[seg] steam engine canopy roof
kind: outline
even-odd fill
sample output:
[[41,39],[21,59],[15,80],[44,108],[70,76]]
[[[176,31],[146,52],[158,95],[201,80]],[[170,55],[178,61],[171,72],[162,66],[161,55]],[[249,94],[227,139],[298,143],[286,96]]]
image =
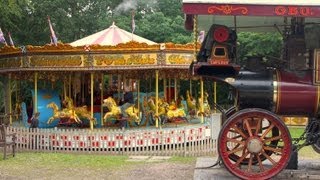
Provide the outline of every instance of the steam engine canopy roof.
[[320,0],[314,0],[310,1],[302,0],[293,0],[295,1],[289,0],[271,0],[273,1],[267,0],[183,0],[183,3],[198,3],[217,4],[242,4],[261,5],[289,5],[308,6],[320,6]]

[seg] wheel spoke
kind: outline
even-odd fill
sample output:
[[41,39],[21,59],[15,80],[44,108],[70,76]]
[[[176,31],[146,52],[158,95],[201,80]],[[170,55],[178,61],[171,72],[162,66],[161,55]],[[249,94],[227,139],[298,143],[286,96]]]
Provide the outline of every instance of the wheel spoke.
[[256,155],[258,161],[259,167],[262,173],[264,171],[264,167],[261,160],[259,155]]
[[257,136],[260,130],[262,119],[260,118],[259,117],[258,122],[256,128],[255,135]]
[[244,122],[248,132],[249,133],[249,137],[252,137],[253,136],[251,128],[249,123],[247,119],[245,119]]
[[268,138],[264,139],[263,141],[264,143],[272,141],[279,140],[283,137],[281,136],[274,136],[276,137]]
[[235,138],[227,138],[227,141],[230,142],[236,143],[239,144],[243,145],[246,143],[244,141],[238,140]]
[[282,149],[280,148],[275,148],[267,146],[264,146],[263,149],[266,150],[274,152],[282,152]]
[[243,153],[241,157],[237,160],[236,165],[236,166],[240,166],[239,165],[249,153],[249,151],[245,151],[245,153]]
[[251,172],[252,170],[252,163],[254,155],[252,152],[250,155],[248,166],[248,172]]
[[229,155],[234,153],[237,152],[238,152],[244,149],[244,146],[241,147],[232,149],[232,150],[226,152],[229,154]]
[[265,151],[262,152],[262,153],[274,166],[276,163],[270,156],[265,153]]
[[239,133],[243,138],[247,139],[248,137],[244,132],[237,127],[236,126],[235,124],[233,128],[237,133]]
[[263,134],[262,133],[261,139],[265,139],[264,138],[271,130],[274,126],[274,124],[271,124]]

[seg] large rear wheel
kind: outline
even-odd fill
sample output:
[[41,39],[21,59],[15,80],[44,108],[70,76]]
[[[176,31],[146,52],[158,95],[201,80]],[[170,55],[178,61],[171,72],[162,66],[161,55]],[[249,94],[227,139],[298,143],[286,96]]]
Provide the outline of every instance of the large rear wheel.
[[236,176],[243,179],[268,179],[274,176],[287,166],[289,161],[292,147],[291,138],[289,131],[281,119],[271,112],[261,109],[244,109],[234,114],[230,117],[228,119],[221,129],[219,136],[219,146],[218,150],[226,169]]

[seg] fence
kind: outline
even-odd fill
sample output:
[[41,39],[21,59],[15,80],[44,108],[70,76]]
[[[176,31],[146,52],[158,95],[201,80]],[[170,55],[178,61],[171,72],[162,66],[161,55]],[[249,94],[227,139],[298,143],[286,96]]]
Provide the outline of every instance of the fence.
[[87,153],[121,155],[138,155],[185,156],[194,156],[213,155],[216,151],[216,139],[212,138],[212,134],[210,125],[201,124],[203,125],[195,125],[177,128],[159,129],[129,130],[125,129],[112,130],[102,129],[89,130],[87,129],[60,129],[56,128],[50,129],[30,129],[22,127],[7,127],[7,132],[13,132],[17,134],[17,147],[18,151],[54,152]]

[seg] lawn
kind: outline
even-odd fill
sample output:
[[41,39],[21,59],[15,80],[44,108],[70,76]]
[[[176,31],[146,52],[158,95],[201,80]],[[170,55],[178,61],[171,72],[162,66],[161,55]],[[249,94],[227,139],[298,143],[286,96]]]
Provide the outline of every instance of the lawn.
[[23,153],[19,152],[15,158],[10,157],[5,160],[0,159],[0,179],[27,179],[52,179],[120,179],[140,179],[145,176],[144,173],[162,179],[163,174],[168,173],[164,176],[175,177],[178,172],[182,180],[185,175],[188,179],[193,176],[193,169],[195,165],[196,159],[195,157],[172,157],[168,160],[164,160],[156,162],[139,161],[130,161],[128,156],[93,155],[89,154],[80,154],[82,155],[74,154],[52,153]]
[[[304,147],[300,150],[298,154],[299,154],[299,157],[309,159],[320,159],[320,154],[316,153],[311,146],[307,146],[305,147]],[[290,133],[292,137],[293,138],[297,138],[301,136],[304,131],[304,128],[306,127],[292,126],[290,127],[289,128]]]

